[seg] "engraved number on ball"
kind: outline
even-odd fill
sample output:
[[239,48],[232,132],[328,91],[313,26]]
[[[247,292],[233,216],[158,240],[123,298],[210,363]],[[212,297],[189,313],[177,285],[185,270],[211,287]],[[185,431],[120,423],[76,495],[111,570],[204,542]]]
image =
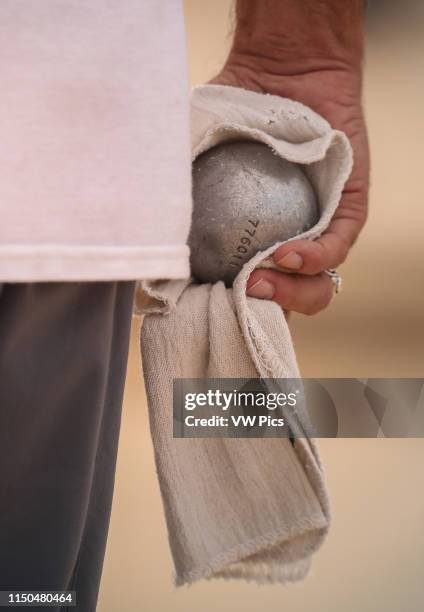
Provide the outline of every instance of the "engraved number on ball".
[[[242,236],[239,241],[239,245],[237,247],[237,252],[244,255],[249,252],[245,245],[250,246],[252,241],[246,236]],[[244,232],[248,234],[252,239],[256,233],[256,229],[259,225],[260,221],[258,220],[254,221],[250,219],[248,221],[254,229],[252,230],[249,228],[244,228]],[[237,259],[243,262],[245,258],[233,253],[230,259]],[[235,262],[230,260],[229,265],[240,269],[240,262]]]

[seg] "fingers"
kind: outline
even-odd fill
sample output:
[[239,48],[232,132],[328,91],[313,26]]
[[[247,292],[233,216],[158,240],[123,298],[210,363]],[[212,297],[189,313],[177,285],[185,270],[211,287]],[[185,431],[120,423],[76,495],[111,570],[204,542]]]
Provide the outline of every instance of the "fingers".
[[333,296],[333,287],[331,279],[324,273],[313,276],[305,276],[294,274],[284,274],[278,271],[261,269],[253,272],[250,277],[247,286],[247,295],[263,299],[271,299],[280,305],[284,310],[289,311],[293,310],[306,315],[313,315],[327,307]]
[[357,191],[345,192],[326,232],[316,240],[292,240],[278,248],[273,255],[274,262],[281,268],[281,272],[270,270],[256,270],[251,274],[247,286],[247,294],[253,297],[273,300],[286,311],[292,310],[309,315],[315,314],[327,307],[333,296],[333,283],[324,270],[337,267],[345,260],[366,220],[367,212],[366,195]]
[[341,202],[339,210],[325,233],[315,241],[304,239],[291,241],[278,248],[273,255],[274,262],[285,271],[295,272],[308,275],[315,275],[329,268],[335,268],[345,260],[351,247],[354,243],[365,222],[366,216],[366,209],[351,202],[347,203],[346,199]]
[[295,272],[307,275],[315,275],[329,268],[334,268],[342,263],[346,258],[349,248],[347,245],[342,242],[336,234],[327,233],[320,238],[314,241],[308,240],[301,240],[288,243],[277,249],[273,256],[275,263],[284,271]]

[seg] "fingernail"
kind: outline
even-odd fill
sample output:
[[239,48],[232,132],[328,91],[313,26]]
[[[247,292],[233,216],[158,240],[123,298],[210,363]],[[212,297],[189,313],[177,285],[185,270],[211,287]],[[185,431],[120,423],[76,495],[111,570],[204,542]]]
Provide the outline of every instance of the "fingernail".
[[291,269],[297,270],[301,268],[303,264],[303,258],[297,253],[293,251],[289,253],[277,262],[279,266]]
[[247,295],[253,297],[264,299],[272,299],[274,295],[275,291],[274,286],[266,280],[261,279],[253,284],[247,291]]

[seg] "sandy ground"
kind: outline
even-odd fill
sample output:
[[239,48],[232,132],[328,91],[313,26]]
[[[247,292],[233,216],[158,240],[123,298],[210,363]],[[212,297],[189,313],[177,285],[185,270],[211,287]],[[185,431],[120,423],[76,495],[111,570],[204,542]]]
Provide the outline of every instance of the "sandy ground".
[[[415,612],[422,609],[424,598],[423,570],[424,564],[424,496],[422,484],[424,445],[423,440],[322,440],[320,446],[332,498],[333,522],[328,540],[315,557],[312,573],[304,583],[287,586],[263,586],[215,580],[176,590],[172,583],[172,565],[152,454],[138,346],[139,320],[134,318],[112,517],[99,601],[99,612],[170,612],[252,612],[257,610],[302,612],[313,609],[319,612]],[[369,126],[372,154],[372,185],[369,223],[343,270],[345,290],[326,312],[313,318],[293,316],[293,335],[304,377],[422,377],[424,368],[424,250],[422,234],[424,225],[424,195],[421,146],[424,141],[422,106],[424,94],[424,13],[411,10],[402,18],[380,19],[370,32],[365,72],[365,105]],[[191,83],[202,83],[217,71],[229,42],[229,1],[186,1]]]

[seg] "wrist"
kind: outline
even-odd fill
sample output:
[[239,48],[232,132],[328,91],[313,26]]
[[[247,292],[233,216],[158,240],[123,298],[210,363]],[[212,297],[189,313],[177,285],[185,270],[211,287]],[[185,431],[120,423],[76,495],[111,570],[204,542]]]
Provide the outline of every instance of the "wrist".
[[347,107],[359,107],[361,103],[362,75],[361,69],[330,60],[326,61],[311,60],[301,69],[296,65],[282,65],[276,66],[265,61],[263,57],[248,56],[235,53],[231,53],[220,73],[209,82],[213,83],[239,87],[250,90],[285,97],[302,102],[316,111],[325,115],[327,107],[336,103]]
[[349,49],[339,44],[337,40],[332,41],[328,40],[325,45],[315,45],[310,41],[304,44],[285,38],[283,43],[278,44],[269,40],[263,39],[255,41],[250,37],[240,34],[235,36],[234,42],[228,58],[229,63],[242,67],[278,77],[298,75],[298,74],[332,70],[348,72],[353,74],[361,72],[363,55],[362,46],[358,45]]
[[290,0],[238,0],[236,7],[236,24],[231,55],[244,58],[252,57],[261,61],[263,69],[276,74],[297,74],[304,71],[311,71],[323,67],[334,66],[352,70],[360,70],[363,54],[363,0],[351,0],[344,2],[337,0],[305,0],[301,2]]
[[363,47],[362,16],[363,0],[351,0],[347,3],[342,3],[338,0],[305,0],[301,2],[290,0],[239,0],[236,9],[236,28],[232,47],[225,65],[221,72],[212,82],[239,86],[258,91],[291,97],[301,96],[305,88],[315,94],[319,99],[336,93],[338,98],[344,95],[349,98],[348,102],[360,99],[361,87]]

